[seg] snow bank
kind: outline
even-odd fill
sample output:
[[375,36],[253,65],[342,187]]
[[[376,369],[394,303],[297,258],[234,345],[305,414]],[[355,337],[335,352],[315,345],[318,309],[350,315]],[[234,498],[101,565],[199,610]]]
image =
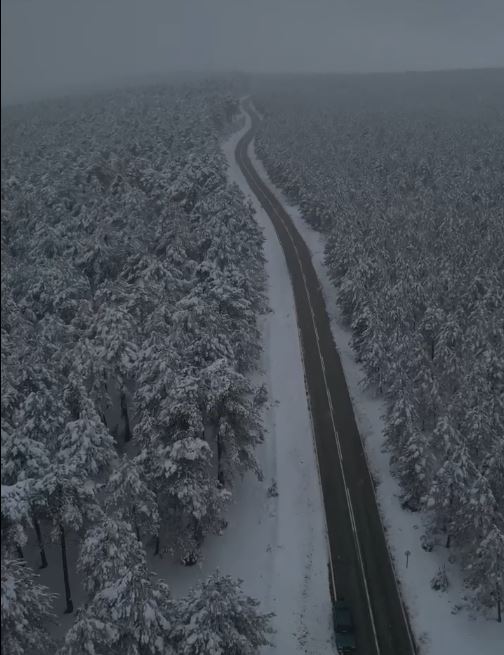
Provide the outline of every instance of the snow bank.
[[[340,312],[336,302],[336,292],[328,276],[324,261],[324,237],[303,220],[300,209],[289,204],[284,195],[271,181],[264,167],[257,157],[251,143],[249,154],[256,169],[285,208],[311,251],[313,263],[321,283],[336,345],[341,358],[357,422],[364,444],[372,475],[378,484],[377,497],[384,526],[405,602],[408,608],[415,634],[423,655],[501,655],[504,651],[504,625],[480,616],[473,616],[464,605],[464,589],[457,567],[448,561],[449,550],[438,549],[429,553],[420,548],[420,536],[423,532],[421,515],[402,510],[399,500],[399,486],[390,473],[388,454],[383,449],[383,436],[385,405],[383,401],[364,390],[361,382],[365,373],[355,361],[350,344],[351,333],[343,327]],[[430,586],[431,579],[444,564],[451,585],[446,592],[434,592]],[[406,551],[410,552],[406,568]]]

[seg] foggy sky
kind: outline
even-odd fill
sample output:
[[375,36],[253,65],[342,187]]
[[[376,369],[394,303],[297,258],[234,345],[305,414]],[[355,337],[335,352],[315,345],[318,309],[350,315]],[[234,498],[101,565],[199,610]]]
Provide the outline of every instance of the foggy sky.
[[504,0],[2,0],[2,103],[47,92],[73,90],[94,84],[178,70],[235,70],[269,72],[350,72],[463,68],[504,66]]

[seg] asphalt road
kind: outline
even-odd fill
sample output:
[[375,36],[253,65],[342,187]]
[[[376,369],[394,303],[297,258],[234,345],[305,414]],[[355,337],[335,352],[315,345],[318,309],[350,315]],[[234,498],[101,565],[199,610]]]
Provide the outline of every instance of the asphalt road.
[[328,531],[330,583],[332,595],[348,602],[352,610],[356,627],[357,655],[410,655],[417,652],[397,584],[377,506],[373,483],[369,471],[340,359],[333,340],[324,300],[308,248],[288,215],[254,168],[246,151],[255,134],[259,119],[248,101],[244,106],[252,120],[251,129],[241,138],[236,148],[236,159],[250,187],[271,219],[284,252],[293,286],[304,364],[306,388],[311,410],[315,442]]

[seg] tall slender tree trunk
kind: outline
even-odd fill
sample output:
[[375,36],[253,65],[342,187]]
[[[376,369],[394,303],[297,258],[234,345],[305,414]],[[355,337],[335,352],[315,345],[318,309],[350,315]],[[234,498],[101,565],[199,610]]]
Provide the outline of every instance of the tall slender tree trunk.
[[120,401],[121,405],[121,412],[125,427],[124,430],[124,438],[125,442],[129,442],[131,440],[132,436],[130,424],[128,411],[127,407],[126,396],[124,392],[122,392]]
[[24,554],[22,548],[18,543],[16,546],[17,557],[20,559],[24,559]]
[[71,593],[69,577],[66,546],[66,541],[64,529],[63,525],[60,523],[59,527],[60,531],[60,539],[62,560],[63,572],[65,591],[66,605],[65,614],[69,614],[73,612],[73,603],[71,597]]
[[[448,550],[451,544],[450,521],[446,520],[444,529],[447,536],[445,545]],[[450,512],[451,514],[451,509],[453,505],[454,497],[453,484],[449,484],[449,502]]]
[[159,533],[156,537],[155,545],[154,556],[159,555],[160,551],[160,540]]
[[222,442],[222,439],[218,431],[217,436],[217,475],[218,481],[223,488],[225,485],[225,478],[223,469],[222,464],[224,453],[224,446]]
[[203,544],[204,540],[204,535],[203,530],[199,521],[195,521],[194,531],[194,535],[196,544],[199,550]]
[[41,569],[47,568],[48,564],[46,557],[45,548],[41,531],[40,525],[36,517],[33,514],[32,518],[37,538],[41,561],[40,568]]
[[499,588],[497,591],[497,622],[501,623],[502,621],[502,599],[501,594]]

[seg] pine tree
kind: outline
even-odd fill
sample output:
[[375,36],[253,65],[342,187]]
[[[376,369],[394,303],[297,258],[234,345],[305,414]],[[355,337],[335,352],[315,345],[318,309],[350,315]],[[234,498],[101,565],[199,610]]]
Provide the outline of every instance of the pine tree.
[[387,445],[393,453],[396,452],[402,448],[408,435],[418,426],[419,420],[416,414],[412,398],[405,382],[401,386],[402,392],[398,392],[391,401],[387,407],[387,420],[384,432]]
[[251,470],[260,476],[259,468],[254,455],[254,448],[263,441],[263,431],[260,414],[254,399],[254,391],[247,378],[233,369],[227,360],[220,359],[205,368],[201,373],[200,392],[204,422],[212,429],[212,436],[217,440],[218,480],[223,485],[230,483],[234,474]]
[[24,562],[2,558],[1,575],[1,651],[6,655],[23,655],[27,653],[46,655],[53,646],[53,642],[48,633],[48,624],[52,618],[52,605],[54,598],[46,587],[36,583],[36,577]]
[[492,527],[499,519],[499,506],[488,480],[480,471],[476,471],[473,477],[470,479],[468,487],[467,502],[459,508],[457,519],[457,527],[459,538],[463,543],[479,545],[484,538],[491,531]]
[[233,348],[229,338],[212,306],[205,299],[195,292],[190,293],[177,303],[173,316],[173,331],[171,341],[172,345],[180,355],[186,367],[198,370],[220,358],[226,358],[233,361]]
[[220,531],[222,510],[229,498],[229,493],[218,487],[209,464],[212,454],[208,443],[202,439],[181,434],[179,438],[174,440],[172,444],[165,446],[160,445],[149,453],[150,483],[157,490],[159,507],[164,526],[170,536],[176,553],[183,561],[193,563],[197,560],[204,536],[209,532],[216,532]]
[[50,492],[48,504],[51,517],[54,527],[54,535],[60,542],[65,590],[66,606],[65,613],[71,613],[73,609],[67,558],[67,539],[66,530],[80,532],[86,521],[99,515],[94,478],[106,470],[114,456],[114,441],[112,436],[104,426],[92,403],[86,396],[84,390],[74,383],[70,383],[65,390],[65,402],[71,419],[67,424],[55,443],[54,461],[45,483]]
[[475,558],[470,560],[466,570],[468,584],[474,589],[479,602],[486,606],[496,608],[498,623],[502,622],[502,606],[504,599],[504,529],[494,524],[477,549]]
[[410,431],[406,432],[403,437],[403,443],[397,456],[394,460],[394,467],[401,481],[405,491],[403,495],[403,506],[415,511],[419,510],[421,501],[429,487],[430,477],[434,464],[434,458],[429,435],[413,426]]
[[135,324],[126,310],[120,307],[111,307],[107,304],[100,306],[96,314],[88,332],[93,358],[102,368],[101,375],[97,378],[105,380],[105,389],[111,384],[119,391],[121,415],[124,426],[124,435],[125,441],[129,441],[132,437],[127,402],[127,392],[137,355],[136,332]]
[[87,607],[82,607],[77,610],[75,622],[67,632],[62,647],[57,651],[57,655],[106,655],[111,652],[111,645],[119,639],[119,629],[109,620],[98,619],[92,616]]
[[433,434],[433,446],[441,452],[438,459],[440,463],[432,479],[430,490],[422,500],[426,509],[434,510],[433,523],[434,532],[439,528],[446,536],[446,548],[450,547],[452,536],[459,534],[459,513],[465,511],[469,500],[470,488],[476,472],[473,467],[467,450],[461,442],[460,436],[451,426],[449,420],[443,416],[438,422],[436,429]]
[[173,614],[173,605],[167,585],[153,580],[143,562],[132,565],[127,571],[122,571],[116,579],[106,584],[77,615],[77,620],[66,635],[65,642],[58,655],[154,655],[174,655],[171,645],[171,618]]
[[43,481],[48,472],[50,465],[50,458],[48,446],[61,428],[61,418],[58,414],[59,407],[54,403],[47,388],[41,387],[37,392],[30,392],[14,415],[14,427],[11,433],[5,435],[2,441],[2,475],[5,482],[10,483],[16,481],[31,480],[32,495],[30,499],[31,513],[31,521],[35,529],[41,558],[41,569],[48,565],[39,520],[39,516],[45,512],[47,496]]
[[132,459],[125,455],[115,467],[104,489],[104,500],[105,510],[109,516],[113,515],[119,519],[131,523],[135,530],[139,542],[144,534],[150,536],[157,534],[159,527],[159,514],[155,495],[146,482],[143,469],[146,457],[145,450],[140,455]]
[[272,614],[263,614],[258,611],[258,602],[244,595],[241,589],[241,581],[235,582],[228,576],[221,576],[216,573],[196,587],[180,603],[177,608],[177,619],[172,635],[177,654],[186,655],[257,655],[261,647],[269,645],[268,635],[272,633],[271,624]]
[[17,552],[18,556],[22,556],[21,548],[27,541],[26,530],[31,524],[31,519],[30,500],[33,494],[31,481],[21,481],[11,485],[1,485],[1,539],[3,552],[10,556]]
[[144,560],[143,550],[130,525],[121,520],[102,514],[99,519],[85,534],[80,551],[77,567],[82,576],[84,588],[91,598],[99,591],[128,571],[131,567]]

